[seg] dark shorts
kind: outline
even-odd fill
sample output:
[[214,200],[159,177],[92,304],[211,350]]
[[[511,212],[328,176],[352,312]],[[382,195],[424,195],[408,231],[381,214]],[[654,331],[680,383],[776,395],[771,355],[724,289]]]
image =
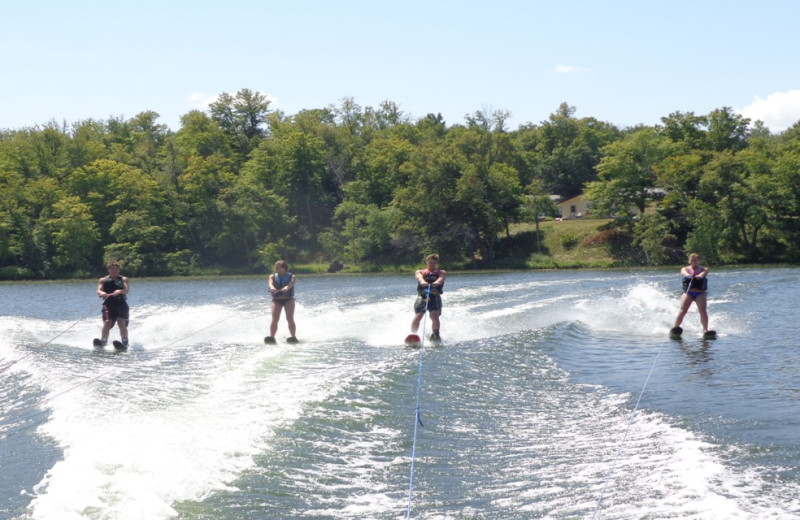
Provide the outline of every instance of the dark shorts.
[[428,301],[422,296],[418,296],[418,297],[414,305],[414,309],[417,314],[425,312],[427,302],[427,311],[437,311],[441,312],[442,306],[442,301],[441,296],[437,295],[431,295]]
[[290,301],[294,301],[294,298],[284,298],[280,299],[276,298],[273,298],[271,303],[279,305],[282,307],[285,306],[286,303]]
[[126,327],[128,325],[129,317],[129,307],[126,301],[122,301],[118,302],[108,302],[102,306],[102,317],[104,322],[109,320],[115,323],[120,319],[125,320]]

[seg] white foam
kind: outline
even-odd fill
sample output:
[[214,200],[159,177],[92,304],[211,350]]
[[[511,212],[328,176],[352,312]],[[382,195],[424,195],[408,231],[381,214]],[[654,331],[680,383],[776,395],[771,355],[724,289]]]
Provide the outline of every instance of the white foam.
[[[356,378],[380,378],[397,367],[391,364],[365,366],[358,355],[335,357],[330,352],[346,340],[368,348],[396,346],[409,331],[414,296],[341,302],[332,299],[315,307],[298,301],[296,315],[301,345],[261,346],[269,324],[268,308],[220,304],[135,306],[131,317],[132,351],[118,356],[93,354],[90,339],[99,333],[99,316],[77,322],[0,317],[0,353],[4,361],[20,361],[9,370],[23,370],[52,397],[43,405],[52,411],[39,433],[55,440],[65,453],[32,491],[31,514],[36,519],[101,517],[151,520],[175,516],[175,502],[204,499],[217,490],[229,489],[245,471],[255,466],[254,457],[272,449],[276,430],[302,417],[306,403],[325,400]],[[660,516],[694,518],[792,518],[790,505],[768,503],[776,492],[760,493],[767,486],[759,472],[727,467],[720,454],[723,448],[671,424],[659,414],[640,412],[624,448],[600,518]],[[509,432],[518,437],[519,465],[508,469],[510,476],[486,507],[514,509],[544,518],[569,516],[563,512],[590,510],[626,426],[631,396],[582,394],[565,381],[566,391],[575,402],[550,394],[540,395],[510,421]],[[457,288],[446,293],[442,332],[455,357],[460,347],[468,351],[481,340],[566,322],[582,322],[595,336],[612,333],[660,339],[678,311],[676,295],[656,283],[632,282],[594,291],[584,291],[576,279],[568,294],[550,294],[547,283],[536,281],[518,285]],[[386,479],[391,467],[408,467],[406,458],[380,459],[369,454],[407,439],[408,432],[373,427],[353,442],[342,444],[336,464],[316,466],[324,471],[348,473],[347,489],[362,486],[370,491],[340,500],[345,506],[317,511],[319,515],[376,516],[397,508],[406,474]],[[478,426],[459,416],[448,418],[448,433],[474,432]],[[739,321],[718,312],[711,319],[730,332]],[[369,405],[347,419],[369,425]],[[495,382],[483,374],[469,386],[478,391]],[[521,360],[505,383],[533,369]],[[691,310],[684,323],[691,331],[698,317]],[[459,513],[480,515],[482,510],[465,506]],[[288,334],[282,318],[278,337]],[[781,492],[794,493],[797,486],[786,486]],[[538,453],[548,454],[548,461],[535,458]],[[543,354],[530,350],[532,359]]]

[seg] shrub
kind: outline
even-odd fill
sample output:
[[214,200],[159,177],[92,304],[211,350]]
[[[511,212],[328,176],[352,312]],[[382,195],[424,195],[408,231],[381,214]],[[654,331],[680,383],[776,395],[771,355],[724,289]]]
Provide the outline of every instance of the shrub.
[[569,231],[562,234],[559,238],[560,242],[562,246],[565,250],[570,250],[577,246],[579,242],[579,237],[575,234]]

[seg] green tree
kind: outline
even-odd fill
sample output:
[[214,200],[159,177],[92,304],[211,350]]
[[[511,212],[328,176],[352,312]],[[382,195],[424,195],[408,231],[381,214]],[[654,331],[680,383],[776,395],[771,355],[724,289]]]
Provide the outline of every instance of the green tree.
[[265,95],[245,88],[238,91],[235,96],[225,93],[220,94],[215,102],[211,103],[209,108],[212,119],[217,122],[220,128],[229,136],[232,149],[236,150],[240,159],[245,160],[248,155],[266,135],[267,131],[268,110],[270,102]]
[[360,262],[390,261],[395,260],[390,255],[392,212],[391,208],[382,209],[373,204],[363,204],[345,201],[338,206],[335,213],[335,218],[342,223],[341,232],[334,233],[340,238],[335,240],[332,233],[328,232],[323,239],[333,257],[338,257],[340,253],[345,261]]
[[231,152],[230,145],[225,133],[218,122],[209,117],[205,113],[195,110],[181,116],[181,128],[177,133],[176,142],[185,160],[193,156],[197,156],[205,158],[217,154],[223,157],[229,157]]
[[[100,242],[107,247],[117,242],[129,244],[129,250],[134,252],[141,270],[137,274],[163,274],[160,267],[162,255],[172,251],[178,246],[173,239],[178,225],[175,221],[175,213],[168,203],[168,198],[162,186],[153,178],[138,168],[107,159],[101,159],[74,171],[66,184],[69,193],[76,196],[91,208],[91,212],[100,234]],[[94,253],[96,259],[102,258],[102,252],[97,249]],[[131,271],[131,265],[127,265],[126,270]]]
[[285,199],[290,214],[296,217],[298,226],[297,235],[299,239],[308,240],[314,237],[330,220],[336,200],[330,195],[333,184],[327,165],[324,142],[319,138],[291,127],[284,127],[268,140],[263,141],[243,169],[247,175]]
[[721,261],[720,249],[724,244],[723,238],[724,224],[723,219],[715,207],[694,198],[689,208],[689,212],[693,225],[687,237],[685,244],[687,251],[697,253],[707,262],[711,264],[717,263]]
[[735,152],[741,151],[748,147],[749,127],[750,119],[746,118],[734,113],[732,109],[728,107],[724,107],[713,111],[708,115],[708,141],[710,149],[717,152],[721,152],[727,150]]
[[29,274],[43,274],[46,263],[46,253],[37,241],[33,232],[34,222],[29,209],[30,203],[23,176],[18,173],[6,170],[0,170],[0,267],[8,268],[15,273],[22,272]]
[[379,208],[386,206],[393,200],[395,190],[409,179],[410,160],[414,153],[415,144],[396,134],[388,134],[383,137],[374,139],[365,147],[364,152],[354,159],[353,169],[356,173],[356,179],[346,184],[345,189],[347,199],[363,204],[373,204]]
[[418,257],[421,251],[436,251],[451,258],[462,258],[469,254],[467,244],[472,243],[473,238],[468,229],[457,217],[457,209],[454,203],[456,188],[461,169],[443,141],[426,141],[416,148],[408,166],[409,180],[395,191],[391,206],[397,210],[392,226],[392,241],[400,257]]
[[685,113],[677,111],[661,118],[663,126],[663,135],[676,143],[680,143],[684,146],[682,151],[686,153],[708,149],[708,142],[706,130],[708,123],[708,118],[705,116],[696,116],[693,112]]
[[52,257],[54,265],[61,270],[70,269],[85,269],[93,264],[92,255],[98,245],[100,236],[88,205],[81,202],[77,196],[67,196],[55,202],[52,207],[50,218],[45,221],[44,225],[50,234],[50,239],[55,248]]
[[632,227],[632,218],[636,212],[643,215],[655,187],[659,165],[672,151],[671,143],[654,129],[646,128],[625,136],[622,140],[613,143],[604,148],[605,155],[598,165],[597,169],[600,180],[587,184],[586,196],[595,204],[595,212],[601,215],[617,214],[623,217],[621,222]]
[[523,199],[518,171],[512,166],[514,149],[504,126],[509,112],[497,111],[490,114],[479,112],[467,118],[469,125],[466,129],[456,131],[453,135],[453,147],[460,166],[460,177],[457,182],[455,202],[457,206],[458,221],[464,223],[470,231],[472,245],[470,254],[477,250],[484,261],[492,261],[498,233],[505,230],[507,235],[509,224],[520,219]]
[[553,199],[547,194],[543,181],[533,181],[525,188],[524,207],[526,220],[531,220],[535,223],[537,252],[542,254],[541,241],[541,233],[539,223],[546,216],[554,216],[558,213],[558,208]]
[[180,232],[189,248],[197,254],[201,263],[210,264],[223,260],[227,262],[230,258],[224,250],[219,250],[214,244],[219,242],[216,237],[223,232],[224,226],[230,206],[224,203],[219,203],[218,199],[236,182],[236,177],[230,169],[230,162],[216,153],[208,157],[191,156],[183,174],[179,180],[179,214],[181,218],[181,227]]
[[[286,200],[270,189],[266,189],[250,176],[240,176],[232,186],[224,189],[220,196],[220,212],[224,217],[220,231],[212,242],[222,258],[226,258],[227,263],[231,265],[245,265],[256,268],[261,267],[270,268],[275,252],[281,252],[281,257],[287,257],[286,242],[295,223],[293,218],[288,214]],[[264,256],[266,251],[274,251],[268,256]]]
[[71,137],[69,144],[70,170],[87,165],[99,159],[106,157],[107,153],[106,140],[107,142],[107,135],[104,122],[89,119],[72,124]]
[[669,223],[665,217],[659,213],[652,213],[643,216],[640,220],[636,222],[634,229],[634,244],[641,247],[650,265],[662,265],[670,261],[673,256],[669,247],[665,243],[669,238],[675,238],[671,235]]
[[521,182],[526,185],[535,178],[542,179],[549,193],[558,194],[568,199],[583,192],[585,184],[598,179],[595,169],[602,156],[601,148],[621,138],[621,132],[612,125],[598,121],[594,118],[575,119],[576,108],[562,102],[556,112],[550,115],[548,119],[539,126],[529,126],[521,128],[514,136],[515,145],[519,151],[520,164],[516,165],[522,173]]
[[721,216],[724,227],[722,231],[726,248],[731,252],[743,254],[746,258],[753,259],[757,256],[756,246],[760,232],[769,221],[764,191],[757,187],[757,176],[751,176],[742,155],[726,151],[717,154],[708,165],[700,184],[699,198],[705,202],[714,206]]

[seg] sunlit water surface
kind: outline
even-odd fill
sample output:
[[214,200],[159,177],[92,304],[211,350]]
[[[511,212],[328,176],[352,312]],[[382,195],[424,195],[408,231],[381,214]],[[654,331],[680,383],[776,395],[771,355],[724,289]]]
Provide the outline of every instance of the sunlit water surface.
[[101,325],[93,282],[0,284],[0,519],[162,519],[413,518],[800,519],[800,348],[797,341],[800,269],[714,270],[710,276],[709,313],[719,339],[703,342],[696,310],[687,314],[683,341],[667,339],[680,297],[680,278],[672,271],[597,271],[451,275],[445,289],[441,345],[425,344],[422,350],[406,349],[401,342],[409,330],[415,286],[411,276],[350,276],[300,277],[297,290],[298,345],[285,344],[285,321],[281,323],[278,346],[264,346],[269,303],[262,278],[206,280],[131,280],[131,349],[123,354],[90,346]]

